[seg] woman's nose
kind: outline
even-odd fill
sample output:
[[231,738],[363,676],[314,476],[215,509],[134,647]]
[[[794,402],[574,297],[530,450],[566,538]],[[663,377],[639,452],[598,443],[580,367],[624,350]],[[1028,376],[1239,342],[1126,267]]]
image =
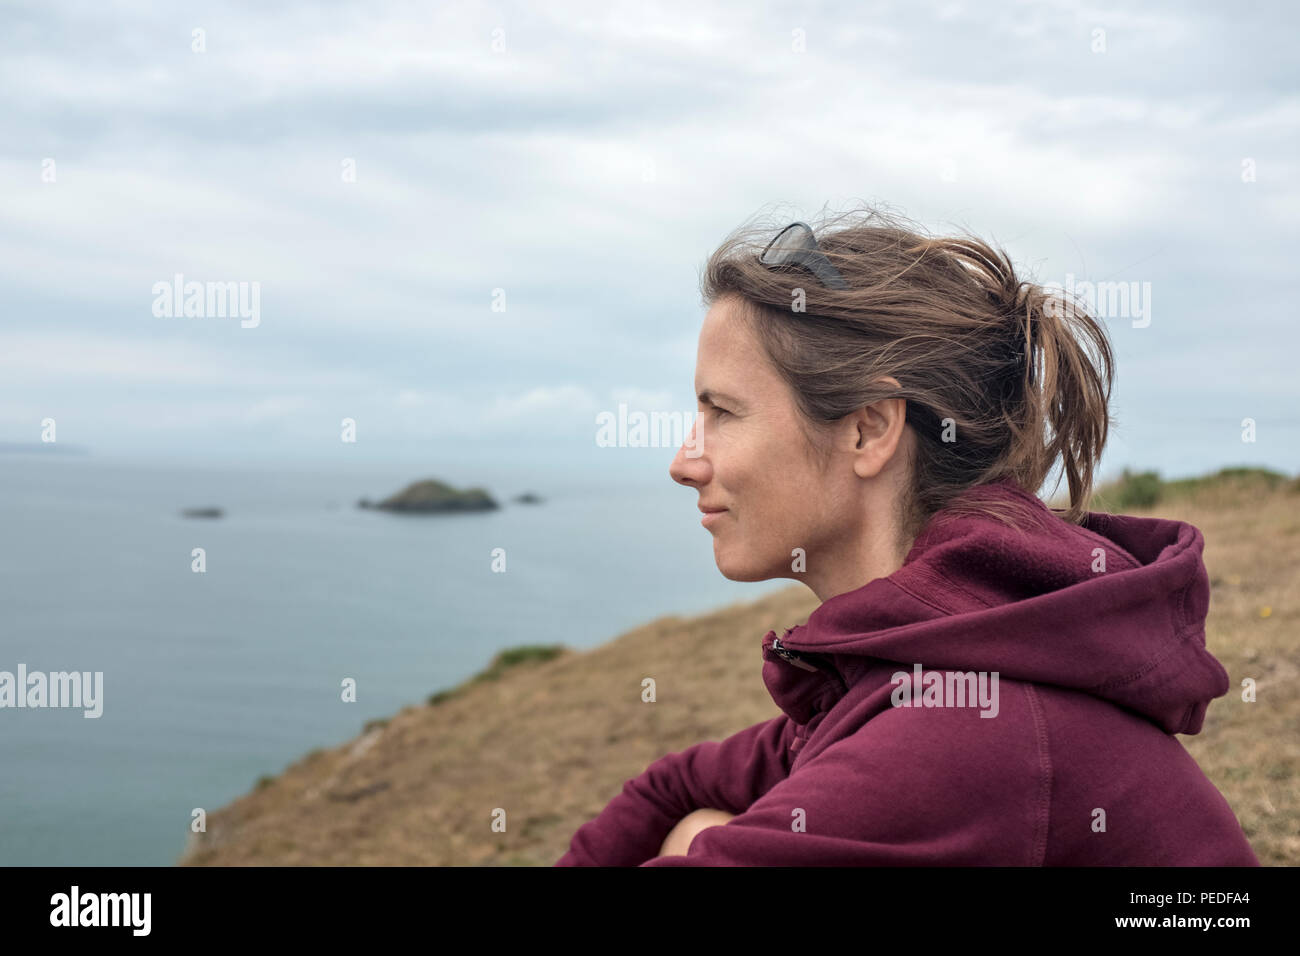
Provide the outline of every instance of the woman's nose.
[[670,475],[674,481],[685,485],[706,484],[709,467],[702,454],[702,446],[697,437],[698,422],[692,426],[690,434],[679,448],[670,466]]

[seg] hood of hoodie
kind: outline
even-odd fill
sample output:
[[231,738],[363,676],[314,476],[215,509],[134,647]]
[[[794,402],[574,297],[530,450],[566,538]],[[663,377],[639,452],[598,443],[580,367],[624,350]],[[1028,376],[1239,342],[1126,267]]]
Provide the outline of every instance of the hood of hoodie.
[[1210,700],[1228,693],[1228,673],[1205,646],[1205,625],[1210,593],[1200,530],[1182,521],[1090,512],[1081,526],[1056,516],[1040,499],[1005,479],[980,488],[1023,513],[1022,531],[987,517],[939,512],[920,533],[897,572],[825,601],[802,626],[787,628],[782,638],[770,630],[763,641],[764,679],[776,703],[801,724],[833,703],[875,659],[928,669],[995,672],[1001,677],[1083,691],[1142,715],[1169,733],[1199,733]]

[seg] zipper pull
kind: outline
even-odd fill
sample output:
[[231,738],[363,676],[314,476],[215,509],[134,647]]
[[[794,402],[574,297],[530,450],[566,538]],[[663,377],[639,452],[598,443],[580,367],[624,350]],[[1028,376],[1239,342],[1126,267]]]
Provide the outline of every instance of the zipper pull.
[[802,659],[796,653],[782,646],[779,638],[774,637],[772,645],[772,650],[785,661],[803,669],[810,671],[817,671],[822,669]]

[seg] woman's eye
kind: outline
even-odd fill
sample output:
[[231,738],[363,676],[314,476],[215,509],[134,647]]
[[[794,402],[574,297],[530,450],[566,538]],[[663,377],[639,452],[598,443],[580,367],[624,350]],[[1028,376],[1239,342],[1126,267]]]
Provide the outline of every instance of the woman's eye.
[[713,407],[715,415],[719,417],[724,416],[730,414],[727,410],[716,406]]

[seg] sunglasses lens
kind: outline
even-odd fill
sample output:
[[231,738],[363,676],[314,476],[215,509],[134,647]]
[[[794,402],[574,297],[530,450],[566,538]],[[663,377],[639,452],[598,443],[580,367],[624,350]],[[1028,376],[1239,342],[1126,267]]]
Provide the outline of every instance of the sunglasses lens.
[[803,224],[792,224],[776,236],[763,255],[762,260],[765,264],[776,265],[788,262],[799,253],[808,249],[811,234]]
[[792,265],[807,269],[829,288],[848,289],[848,285],[826,256],[820,250],[810,227],[801,222],[795,222],[784,228],[769,244],[759,257],[759,261],[768,266]]

